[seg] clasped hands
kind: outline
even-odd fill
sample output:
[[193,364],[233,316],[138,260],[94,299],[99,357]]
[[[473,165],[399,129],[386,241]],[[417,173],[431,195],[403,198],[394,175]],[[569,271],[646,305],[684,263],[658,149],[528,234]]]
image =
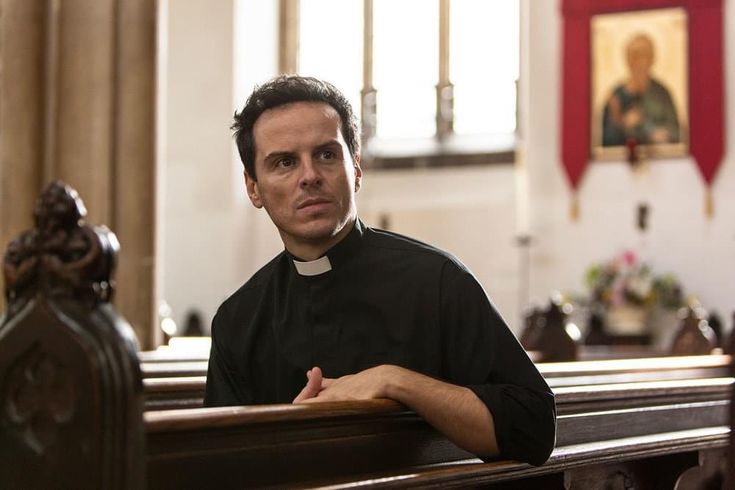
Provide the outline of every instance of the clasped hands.
[[394,400],[414,411],[461,448],[476,454],[492,456],[499,454],[493,417],[486,405],[469,388],[450,384],[395,365],[380,365],[351,375],[347,375],[336,379],[325,378],[319,367],[314,367],[307,372],[307,383],[292,403],[312,403],[385,398]]
[[399,375],[402,368],[390,365],[380,365],[352,375],[347,375],[336,379],[324,377],[319,367],[314,367],[307,372],[307,382],[302,390],[293,401],[293,403],[313,403],[333,401],[358,400],[381,398],[390,398],[390,389],[391,383]]

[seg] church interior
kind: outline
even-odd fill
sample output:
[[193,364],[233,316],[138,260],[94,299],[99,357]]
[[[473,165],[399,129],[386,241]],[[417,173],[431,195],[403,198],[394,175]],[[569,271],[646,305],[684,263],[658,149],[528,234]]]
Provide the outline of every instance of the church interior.
[[[2,488],[103,488],[382,487],[595,488],[727,488],[735,482],[731,446],[733,368],[730,355],[735,345],[735,125],[729,116],[735,113],[735,3],[731,0],[505,0],[496,3],[467,0],[0,0],[0,238],[5,256],[0,303],[0,459],[13,463],[0,472]],[[454,446],[413,413],[389,399],[316,407],[202,408],[211,321],[221,303],[285,247],[267,213],[250,205],[230,125],[255,86],[286,72],[332,80],[349,98],[362,125],[362,185],[357,195],[358,216],[366,225],[412,237],[451,253],[470,269],[557,396],[557,448],[540,468],[505,460],[484,462]],[[54,291],[55,267],[32,235],[8,245],[25,231],[41,227],[46,186],[56,180],[73,187],[85,204],[87,228],[66,233],[63,240],[100,240],[99,262],[64,272],[63,283],[87,292],[37,310],[26,291]],[[620,141],[605,141],[608,121],[624,120],[617,107],[635,78],[631,39],[642,32],[652,41],[648,76],[659,81],[674,121],[654,135],[627,132]],[[656,119],[641,103],[639,130]]]

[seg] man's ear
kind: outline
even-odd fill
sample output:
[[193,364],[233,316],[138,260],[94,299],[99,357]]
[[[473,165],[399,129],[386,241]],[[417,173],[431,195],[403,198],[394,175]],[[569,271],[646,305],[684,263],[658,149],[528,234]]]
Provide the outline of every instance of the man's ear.
[[244,176],[245,184],[248,196],[255,207],[259,209],[263,207],[263,204],[259,193],[257,181],[250,177],[246,170]]
[[361,180],[363,173],[360,164],[360,154],[357,154],[354,160],[355,178],[355,187],[354,192],[358,192],[361,186]]

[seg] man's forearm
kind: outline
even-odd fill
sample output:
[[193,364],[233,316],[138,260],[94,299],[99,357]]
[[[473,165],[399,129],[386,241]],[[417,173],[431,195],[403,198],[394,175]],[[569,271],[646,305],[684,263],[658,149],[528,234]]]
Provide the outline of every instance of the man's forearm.
[[493,417],[484,403],[468,388],[451,384],[396,366],[384,366],[391,371],[386,378],[386,396],[400,402],[414,411],[458,446],[472,453],[483,456],[493,456],[499,453]]
[[493,456],[499,454],[493,417],[485,405],[470,389],[446,383],[404,368],[392,365],[380,365],[353,375],[348,375],[337,379],[323,378],[320,370],[317,366],[307,373],[308,381],[305,387],[293,402],[298,403],[314,403],[334,401],[386,398],[391,398],[413,410],[458,446],[468,451],[481,456]]

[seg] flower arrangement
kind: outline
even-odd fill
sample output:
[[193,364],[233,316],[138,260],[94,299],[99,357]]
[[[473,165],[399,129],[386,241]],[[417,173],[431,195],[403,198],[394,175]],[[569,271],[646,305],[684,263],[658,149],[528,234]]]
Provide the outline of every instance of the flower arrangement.
[[649,309],[658,306],[668,309],[674,309],[684,305],[682,289],[678,280],[673,274],[655,275],[648,264],[640,262],[634,252],[628,250],[607,262],[593,265],[588,268],[585,275],[585,283],[591,295],[591,301],[607,308],[624,305],[630,305]]

